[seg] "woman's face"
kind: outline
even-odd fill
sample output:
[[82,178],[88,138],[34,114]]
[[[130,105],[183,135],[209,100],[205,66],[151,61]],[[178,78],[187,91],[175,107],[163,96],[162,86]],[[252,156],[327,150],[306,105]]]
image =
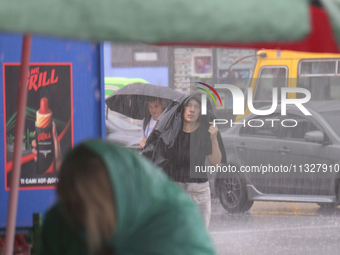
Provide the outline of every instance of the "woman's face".
[[198,101],[194,99],[190,99],[185,106],[184,113],[184,120],[187,122],[196,122],[199,116],[200,116],[201,110],[201,106]]

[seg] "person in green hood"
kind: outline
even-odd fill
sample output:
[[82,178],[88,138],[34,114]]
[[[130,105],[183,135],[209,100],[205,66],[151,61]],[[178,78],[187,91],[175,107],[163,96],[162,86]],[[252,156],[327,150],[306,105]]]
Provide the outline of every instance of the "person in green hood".
[[125,148],[107,142],[92,140],[80,144],[68,154],[62,164],[60,171],[60,177],[57,188],[58,201],[46,214],[43,226],[40,255],[109,254],[165,254],[174,255],[178,254],[209,255],[215,254],[213,246],[197,207],[185,192],[168,178],[160,169],[143,157]]

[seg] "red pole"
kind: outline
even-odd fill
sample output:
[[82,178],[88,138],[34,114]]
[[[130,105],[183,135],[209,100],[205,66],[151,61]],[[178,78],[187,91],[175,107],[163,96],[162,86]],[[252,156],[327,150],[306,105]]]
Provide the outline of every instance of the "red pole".
[[6,236],[5,251],[5,255],[13,255],[14,240],[15,234],[15,225],[16,221],[17,211],[19,184],[21,169],[22,145],[25,122],[25,116],[27,97],[27,72],[29,69],[29,61],[30,57],[31,43],[32,39],[30,34],[24,35],[23,42],[22,54],[18,95],[17,108],[16,124],[15,135],[14,150],[13,161],[13,167],[11,175],[11,185],[9,197],[8,212],[7,217]]

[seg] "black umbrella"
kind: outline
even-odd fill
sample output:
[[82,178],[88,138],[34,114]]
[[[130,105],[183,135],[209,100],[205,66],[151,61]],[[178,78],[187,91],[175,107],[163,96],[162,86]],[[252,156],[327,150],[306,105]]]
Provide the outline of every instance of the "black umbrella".
[[167,87],[159,86],[150,84],[138,83],[129,84],[110,95],[105,101],[109,109],[135,119],[143,119],[148,114],[148,110],[146,106],[146,99],[152,97],[163,99],[167,101],[167,104],[172,101],[181,96],[182,96],[182,93],[173,90]]

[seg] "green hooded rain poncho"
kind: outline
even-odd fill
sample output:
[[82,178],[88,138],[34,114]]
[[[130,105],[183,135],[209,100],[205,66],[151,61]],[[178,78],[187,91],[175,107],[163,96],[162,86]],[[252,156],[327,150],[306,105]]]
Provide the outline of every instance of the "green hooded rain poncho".
[[[116,230],[111,239],[105,244],[112,249],[114,254],[138,254],[201,255],[210,255],[215,254],[211,240],[208,234],[199,211],[195,203],[190,199],[188,195],[169,179],[164,173],[145,158],[125,148],[102,141],[87,141],[79,146],[84,146],[102,159],[106,166],[111,180],[115,203],[117,218]],[[66,212],[62,204],[59,202],[47,212],[42,229],[42,244],[41,255],[65,255],[88,254],[86,246],[86,236],[81,225],[78,231],[72,231],[68,223]]]

